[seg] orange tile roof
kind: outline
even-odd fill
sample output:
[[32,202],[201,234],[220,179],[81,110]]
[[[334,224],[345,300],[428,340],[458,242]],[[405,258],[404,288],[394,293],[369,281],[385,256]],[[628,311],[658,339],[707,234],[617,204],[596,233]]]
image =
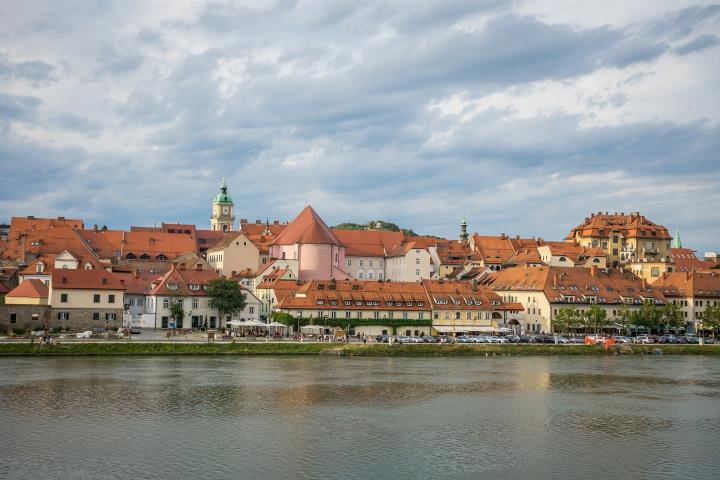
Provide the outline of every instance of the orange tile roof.
[[[502,298],[489,287],[485,285],[459,281],[445,281],[441,282],[432,280],[423,280],[422,284],[432,302],[433,309],[440,310],[501,310],[505,309],[503,303]],[[514,307],[513,310],[523,310],[523,308]]]
[[596,298],[598,304],[622,304],[627,299],[632,299],[633,303],[641,303],[645,300],[653,300],[659,304],[665,303],[665,298],[660,289],[629,272],[618,269],[577,268],[569,267],[533,267],[524,266],[505,269],[489,274],[480,281],[490,286],[496,291],[542,291],[551,303],[591,303],[589,297]]
[[125,287],[117,276],[113,273],[105,270],[63,269],[56,269],[52,272],[51,281],[53,289],[82,289],[105,290],[124,290]]
[[485,264],[506,264],[516,252],[515,248],[509,237],[505,236],[489,236],[473,235],[472,238],[475,251],[481,257]]
[[49,294],[49,290],[47,286],[44,282],[38,279],[30,279],[23,282],[7,294],[6,297],[17,298],[19,297],[24,298],[47,298]]
[[[173,264],[172,268],[160,278],[158,280],[156,285],[151,289],[150,294],[155,295],[182,296],[206,296],[205,286],[213,279],[219,278],[219,275],[213,270],[209,270],[205,269],[201,270],[189,270],[179,269]],[[196,290],[190,286],[200,286]]]
[[696,270],[687,272],[674,272],[666,273],[660,278],[653,283],[653,286],[661,290],[667,297],[709,297],[720,298],[720,270],[700,271]]
[[612,214],[597,212],[586,218],[584,222],[572,229],[567,238],[573,240],[578,237],[600,237],[605,238],[616,234],[624,238],[649,238],[672,239],[665,226],[653,222],[636,212],[626,215],[623,213],[616,213]]
[[675,265],[675,271],[685,272],[703,268],[709,269],[720,265],[719,261],[699,259],[695,254],[695,251],[688,248],[672,248],[669,257]]
[[[343,280],[334,282],[313,280],[301,285],[295,290],[295,294],[288,294],[278,302],[278,309],[299,309],[372,310],[425,311],[430,310],[429,300],[422,284],[417,282],[389,282],[353,281]],[[297,296],[298,291],[305,296]],[[346,305],[345,301],[351,301],[350,305]],[[412,302],[412,306],[407,306],[407,302]],[[318,305],[318,299],[324,303]],[[377,302],[377,305],[368,303]]]
[[147,272],[123,272],[113,271],[114,275],[124,284],[126,290],[126,294],[145,295],[149,294],[151,289],[150,284],[157,280],[162,276],[157,274],[151,274]]
[[144,253],[154,260],[160,253],[171,260],[184,253],[196,251],[197,245],[191,235],[148,231],[92,230],[78,230],[79,235],[85,240],[86,244],[102,258],[113,258],[118,252],[121,257],[127,258],[128,253],[139,259]]
[[273,245],[314,244],[320,244],[341,245],[339,239],[314,210],[308,204],[300,213],[273,241]]
[[442,265],[464,265],[473,260],[479,259],[479,255],[475,254],[467,243],[457,240],[436,239],[437,254]]
[[346,248],[345,252],[346,256],[367,256],[382,257],[393,248],[403,242],[406,236],[401,232],[397,232],[378,230],[352,230],[332,229],[332,231],[340,241]]

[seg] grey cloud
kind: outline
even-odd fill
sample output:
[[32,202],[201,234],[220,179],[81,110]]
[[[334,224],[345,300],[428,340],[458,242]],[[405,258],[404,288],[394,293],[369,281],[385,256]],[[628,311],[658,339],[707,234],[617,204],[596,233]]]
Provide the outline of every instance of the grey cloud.
[[680,56],[701,51],[714,46],[718,45],[720,41],[717,36],[706,34],[697,37],[691,41],[673,49],[673,52]]
[[7,57],[0,55],[0,79],[6,78],[12,78],[24,80],[29,80],[33,86],[42,86],[57,81],[59,77],[57,69],[55,66],[39,60],[16,62],[10,61]]
[[42,102],[38,97],[15,95],[0,93],[0,119],[9,120],[24,120],[33,116]]
[[90,137],[96,137],[102,129],[102,125],[100,123],[81,116],[69,113],[59,113],[51,116],[50,121],[53,125],[62,130],[77,132]]

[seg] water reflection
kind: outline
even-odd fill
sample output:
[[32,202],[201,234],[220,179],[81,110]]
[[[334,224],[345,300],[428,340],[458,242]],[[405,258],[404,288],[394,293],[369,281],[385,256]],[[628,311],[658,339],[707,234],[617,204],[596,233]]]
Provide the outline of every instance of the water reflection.
[[[718,466],[696,452],[696,445],[717,445],[720,435],[715,427],[720,411],[720,361],[715,359],[595,358],[373,358],[267,357],[227,358],[150,357],[144,358],[81,358],[5,359],[0,365],[0,410],[4,423],[4,435],[0,437],[0,477],[99,478],[218,477],[273,478],[395,478],[556,477],[571,467],[584,470],[583,459],[601,455],[614,461],[596,476],[667,476],[669,471],[685,471],[685,476],[714,477]],[[669,449],[674,453],[672,463],[664,460]]]

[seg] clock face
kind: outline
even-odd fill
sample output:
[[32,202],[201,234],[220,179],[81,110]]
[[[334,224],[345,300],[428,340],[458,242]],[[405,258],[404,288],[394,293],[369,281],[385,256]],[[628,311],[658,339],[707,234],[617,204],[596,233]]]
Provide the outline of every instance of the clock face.
[[228,207],[223,207],[223,214],[227,215],[229,210]]

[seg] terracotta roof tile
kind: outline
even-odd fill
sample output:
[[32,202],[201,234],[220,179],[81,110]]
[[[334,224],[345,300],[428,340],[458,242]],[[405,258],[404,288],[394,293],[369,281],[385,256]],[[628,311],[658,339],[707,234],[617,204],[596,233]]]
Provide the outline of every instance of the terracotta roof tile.
[[341,245],[339,239],[312,208],[311,206],[306,206],[300,213],[275,239],[272,244],[277,245],[312,244],[318,244]]
[[49,294],[49,290],[43,281],[36,279],[30,279],[23,282],[7,294],[6,297],[16,298],[20,297],[25,298],[47,298]]

